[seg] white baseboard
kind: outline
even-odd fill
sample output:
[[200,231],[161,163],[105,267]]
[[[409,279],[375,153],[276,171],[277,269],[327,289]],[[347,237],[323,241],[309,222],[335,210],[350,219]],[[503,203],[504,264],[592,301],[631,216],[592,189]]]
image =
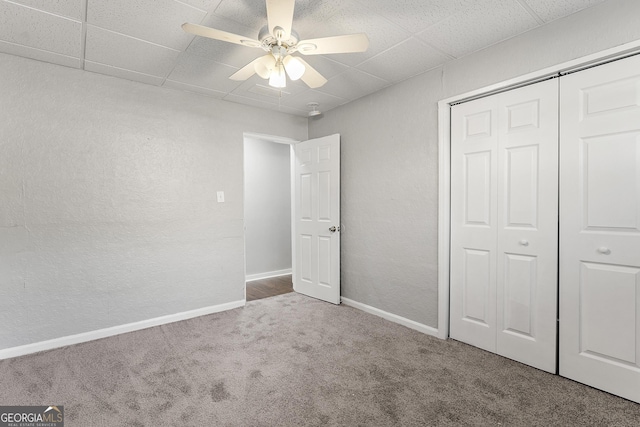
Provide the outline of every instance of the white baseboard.
[[280,270],[275,271],[260,273],[250,275],[246,275],[245,281],[248,282],[252,281],[281,276],[288,275],[292,274],[292,268],[288,269]]
[[439,337],[438,333],[439,333],[438,329],[425,325],[403,317],[379,309],[341,296],[341,300],[344,304],[393,322],[432,336]]
[[240,300],[232,302],[159,317],[97,330],[53,339],[11,348],[0,350],[0,360],[21,356],[47,350],[90,341],[130,332],[136,331],[152,327],[224,311],[244,306],[246,302],[245,300]]

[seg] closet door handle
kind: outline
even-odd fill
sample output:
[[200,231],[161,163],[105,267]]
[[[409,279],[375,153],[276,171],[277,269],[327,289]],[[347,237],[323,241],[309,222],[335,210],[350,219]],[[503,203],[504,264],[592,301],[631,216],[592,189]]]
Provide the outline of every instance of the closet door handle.
[[605,255],[609,255],[611,252],[611,250],[609,248],[605,247],[600,247],[599,249],[598,247],[598,252]]
[[519,241],[519,244],[523,246],[527,246],[529,245],[529,241],[525,239],[523,239]]

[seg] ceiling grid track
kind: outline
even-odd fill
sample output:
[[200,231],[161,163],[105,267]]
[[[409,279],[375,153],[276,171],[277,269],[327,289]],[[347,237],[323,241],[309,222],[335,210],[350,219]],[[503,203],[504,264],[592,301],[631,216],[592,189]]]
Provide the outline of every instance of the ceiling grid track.
[[537,21],[538,25],[544,25],[545,23],[538,15],[526,2],[526,0],[515,0]]
[[80,59],[80,69],[85,70],[86,45],[87,32],[88,0],[84,0],[82,3],[82,9],[81,13],[82,17],[81,42],[80,56],[79,61]]
[[[187,55],[188,50],[195,40],[195,35],[180,53],[178,56],[178,59],[167,73],[162,79],[162,81],[159,86],[164,86],[169,77],[180,63],[182,58]],[[210,16],[214,15],[214,11],[208,11],[203,9],[195,8],[201,10],[206,13],[199,23],[201,26]],[[182,4],[188,6],[192,6],[180,1],[176,0],[175,1]]]

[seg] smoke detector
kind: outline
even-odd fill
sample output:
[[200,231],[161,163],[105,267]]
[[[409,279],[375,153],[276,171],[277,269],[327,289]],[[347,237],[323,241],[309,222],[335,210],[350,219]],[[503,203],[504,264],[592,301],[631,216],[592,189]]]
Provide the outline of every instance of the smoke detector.
[[310,110],[308,113],[308,117],[312,117],[321,115],[321,113],[318,108],[319,107],[319,103],[315,102],[311,102],[307,104],[307,106]]

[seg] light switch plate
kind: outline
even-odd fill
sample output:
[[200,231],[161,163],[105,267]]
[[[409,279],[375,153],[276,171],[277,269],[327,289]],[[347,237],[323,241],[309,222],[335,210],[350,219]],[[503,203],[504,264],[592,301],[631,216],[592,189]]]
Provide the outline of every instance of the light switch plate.
[[224,191],[218,191],[217,194],[217,202],[220,203],[224,202],[225,201],[224,196]]

